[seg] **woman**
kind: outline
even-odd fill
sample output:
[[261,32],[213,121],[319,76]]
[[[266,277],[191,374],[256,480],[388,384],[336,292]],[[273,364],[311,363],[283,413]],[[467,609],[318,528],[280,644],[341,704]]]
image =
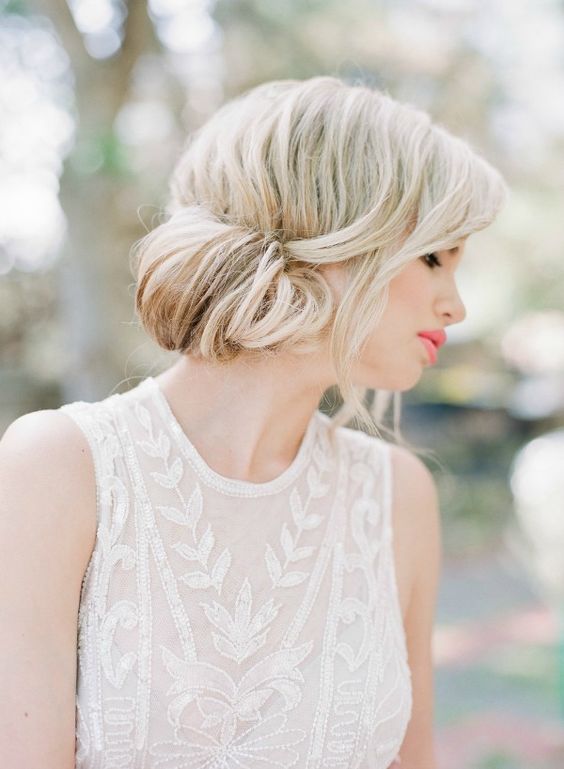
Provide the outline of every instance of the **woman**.
[[[94,404],[79,402],[22,416],[8,428],[1,443],[3,601],[1,764],[49,769],[109,767],[161,768],[350,767],[382,769],[400,761],[403,769],[434,769],[431,637],[440,561],[440,531],[435,484],[424,463],[407,448],[382,439],[380,419],[388,395],[413,388],[445,339],[445,329],[466,316],[454,279],[468,235],[493,221],[506,191],[499,175],[464,143],[430,121],[426,114],[367,87],[318,78],[264,84],[227,104],[190,140],[174,172],[169,217],[136,244],[137,310],[146,329],[164,349],[179,351],[178,361],[162,374]],[[336,383],[344,404],[334,421],[316,409],[322,394]],[[376,391],[374,420],[363,397],[366,389]],[[343,426],[352,416],[372,434]]]

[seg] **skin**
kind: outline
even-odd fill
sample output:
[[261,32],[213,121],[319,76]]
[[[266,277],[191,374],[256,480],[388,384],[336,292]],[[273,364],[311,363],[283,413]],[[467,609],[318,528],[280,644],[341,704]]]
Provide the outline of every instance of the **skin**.
[[[9,426],[0,442],[0,560],[3,570],[3,586],[0,592],[0,614],[4,619],[0,633],[0,722],[0,766],[24,766],[28,769],[70,769],[74,768],[77,623],[81,584],[96,541],[96,485],[92,459],[86,439],[70,417],[57,410],[43,410],[22,415]],[[307,424],[324,390],[335,381],[327,350],[321,347],[316,355],[270,358],[259,362],[245,358],[223,367],[211,366],[184,357],[156,378],[183,429],[212,468],[228,477],[260,482],[279,476],[295,456]],[[400,753],[401,769],[436,769],[433,741],[432,627],[440,560],[440,520],[435,486],[431,474],[419,459],[401,447],[391,447],[393,483],[392,517],[396,574],[412,676],[413,712]],[[456,251],[437,253],[443,266],[432,268],[424,257],[409,264],[391,283],[386,313],[368,340],[354,372],[354,382],[363,386],[406,391],[417,383],[429,361],[417,332],[445,327],[463,320],[465,311],[456,288],[455,273],[465,244]],[[344,283],[340,267],[327,267],[327,277],[338,297]]]
[[[282,355],[260,360],[242,357],[228,364],[213,365],[185,355],[156,378],[179,422],[198,450],[214,470],[228,477],[254,482],[264,482],[277,476],[290,464],[297,451],[308,422],[324,391],[336,382],[327,347],[323,346],[317,353],[304,356]],[[429,362],[427,353],[417,334],[424,330],[435,330],[462,321],[466,313],[456,287],[455,271],[462,257],[465,244],[461,240],[453,251],[438,252],[441,267],[431,267],[425,256],[410,263],[390,283],[388,304],[380,322],[367,341],[359,360],[353,369],[353,382],[366,387],[405,391],[416,385]],[[325,266],[325,274],[336,296],[342,296],[345,275],[341,265]]]

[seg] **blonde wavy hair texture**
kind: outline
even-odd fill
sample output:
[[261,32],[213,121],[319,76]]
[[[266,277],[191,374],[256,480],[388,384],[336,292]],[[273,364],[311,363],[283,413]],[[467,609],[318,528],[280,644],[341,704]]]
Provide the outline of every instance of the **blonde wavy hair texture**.
[[[428,114],[367,85],[350,85],[334,77],[324,76],[301,80],[267,82],[226,103],[188,139],[171,177],[167,219],[133,245],[132,258],[137,277],[136,309],[143,327],[161,347],[224,363],[244,353],[274,354],[284,351],[308,354],[328,334],[342,405],[333,418],[333,428],[354,418],[371,434],[389,433],[406,446],[399,430],[399,393],[366,390],[353,385],[350,371],[366,339],[385,310],[388,283],[410,261],[432,251],[448,248],[456,241],[491,224],[504,200],[507,189],[499,173],[460,139],[430,120]],[[345,262],[349,282],[338,307],[319,266]],[[382,418],[394,396],[394,430],[390,433]]]

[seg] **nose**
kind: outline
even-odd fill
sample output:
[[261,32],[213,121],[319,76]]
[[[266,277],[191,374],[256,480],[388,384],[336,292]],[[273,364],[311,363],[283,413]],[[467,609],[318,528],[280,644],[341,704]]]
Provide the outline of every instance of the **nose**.
[[437,310],[439,314],[445,317],[447,325],[450,325],[462,322],[466,317],[467,313],[465,305],[461,298],[455,283],[453,281],[450,291],[443,296],[438,301],[438,305]]

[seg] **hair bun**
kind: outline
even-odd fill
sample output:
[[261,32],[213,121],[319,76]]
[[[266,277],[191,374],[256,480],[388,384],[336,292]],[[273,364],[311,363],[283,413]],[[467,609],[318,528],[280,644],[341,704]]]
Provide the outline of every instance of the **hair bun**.
[[316,340],[330,319],[332,298],[327,285],[310,266],[300,265],[293,260],[290,246],[275,232],[265,233],[227,222],[200,205],[173,208],[171,217],[135,244],[134,255],[138,277],[136,308],[142,323],[157,343],[165,349],[197,353],[216,361],[229,360],[242,350],[280,349],[284,346],[299,347]]

